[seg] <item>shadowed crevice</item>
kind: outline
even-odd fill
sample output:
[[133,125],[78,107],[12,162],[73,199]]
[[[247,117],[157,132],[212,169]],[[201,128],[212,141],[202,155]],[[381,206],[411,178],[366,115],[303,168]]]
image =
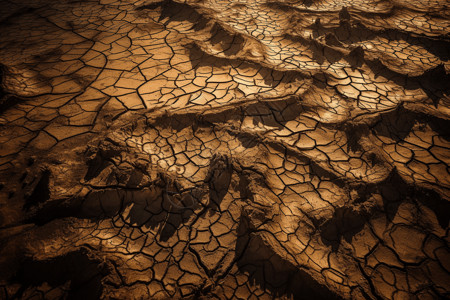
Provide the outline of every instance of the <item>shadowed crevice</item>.
[[39,177],[38,181],[30,195],[26,197],[26,201],[24,207],[25,210],[29,210],[31,207],[46,202],[49,198],[50,200],[50,190],[49,188],[51,172],[48,170],[43,170],[39,176]]
[[253,286],[257,286],[264,290],[269,291],[273,298],[287,298],[303,300],[310,299],[337,300],[342,298],[332,292],[327,288],[316,281],[307,273],[284,260],[269,247],[262,240],[257,233],[253,233],[249,221],[246,217],[242,217],[238,229],[238,238],[236,244],[236,257],[239,257],[237,264],[239,271],[249,276],[249,284]]
[[81,248],[80,250],[68,253],[68,254],[47,260],[26,260],[23,262],[19,272],[14,280],[22,285],[21,289],[17,293],[15,299],[21,298],[26,294],[27,290],[40,286],[45,283],[49,285],[53,288],[60,288],[67,295],[67,299],[100,299],[103,289],[102,282],[102,278],[109,274],[108,267],[98,259],[93,258],[87,249]]

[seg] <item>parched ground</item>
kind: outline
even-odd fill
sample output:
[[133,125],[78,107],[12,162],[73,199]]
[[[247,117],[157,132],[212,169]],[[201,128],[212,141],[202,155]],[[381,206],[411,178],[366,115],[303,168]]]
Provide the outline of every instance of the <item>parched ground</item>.
[[140,0],[2,0],[0,6],[0,54],[1,74],[0,127],[0,299],[442,299],[450,297],[450,251],[449,247],[450,189],[450,3],[445,0],[166,0],[162,1]]

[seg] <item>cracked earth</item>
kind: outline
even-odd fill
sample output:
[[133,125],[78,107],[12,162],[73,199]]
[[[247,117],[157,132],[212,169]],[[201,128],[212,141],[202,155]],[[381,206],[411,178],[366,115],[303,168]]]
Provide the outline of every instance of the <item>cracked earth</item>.
[[79,0],[3,0],[0,5],[0,299],[442,299],[450,297],[449,219],[450,215],[450,8],[446,0],[263,0]]

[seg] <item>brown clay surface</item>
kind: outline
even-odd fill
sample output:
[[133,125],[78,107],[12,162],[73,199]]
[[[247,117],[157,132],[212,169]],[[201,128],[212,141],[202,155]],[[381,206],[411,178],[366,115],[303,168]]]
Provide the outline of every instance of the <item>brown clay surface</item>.
[[447,0],[289,0],[277,1],[241,0],[121,0],[2,0],[0,6],[0,53],[1,75],[0,131],[0,299],[434,299],[450,297],[449,219],[450,215],[450,74],[450,8]]

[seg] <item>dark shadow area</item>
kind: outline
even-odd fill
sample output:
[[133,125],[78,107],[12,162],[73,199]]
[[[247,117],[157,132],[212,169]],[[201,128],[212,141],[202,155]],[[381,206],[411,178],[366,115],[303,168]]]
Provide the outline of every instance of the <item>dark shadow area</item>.
[[[444,61],[450,59],[450,41],[445,39],[439,39],[416,35],[412,35],[395,29],[387,29],[380,31],[371,30],[359,22],[351,24],[349,20],[343,19],[341,18],[340,26],[331,28],[325,27],[320,24],[315,24],[310,27],[313,31],[314,38],[331,33],[335,35],[340,42],[348,44],[363,42],[377,37],[389,40],[403,40],[409,43],[409,44],[419,46],[424,48],[429,52]],[[365,14],[362,12],[358,12],[358,14]]]
[[15,22],[16,20],[24,15],[29,14],[31,14],[37,10],[37,8],[31,7],[22,7],[20,8],[11,14],[0,20],[0,26],[7,26]]
[[447,141],[450,141],[450,120],[441,119],[430,115],[421,114],[422,117],[432,129],[434,132],[438,133],[439,137],[441,137]]
[[391,112],[386,113],[382,115],[379,122],[374,126],[372,130],[375,131],[376,135],[380,135],[391,139],[397,142],[404,140],[410,133],[416,121],[416,114],[403,108],[401,105],[399,108]]
[[261,102],[250,105],[244,108],[244,116],[253,117],[253,125],[258,126],[260,122],[261,125],[269,127],[276,128],[281,130],[286,127],[284,125],[288,122],[295,119],[300,116],[303,110],[301,103],[294,97],[288,99],[284,99],[280,101]]
[[347,54],[348,49],[344,44],[340,42],[336,36],[331,32],[330,32],[325,35],[325,43],[318,42],[316,39],[306,39],[301,36],[297,36],[286,33],[284,36],[284,38],[293,42],[306,46],[312,51],[313,55],[313,60],[318,63],[322,64],[326,62],[332,64],[341,60],[341,59],[345,59],[353,68],[361,67],[365,61],[363,48],[359,47],[354,48]]
[[41,226],[50,222],[54,220],[69,217],[78,216],[80,211],[82,200],[78,198],[72,198],[70,199],[63,199],[53,200],[45,203],[35,211],[31,212],[30,217],[25,221],[28,223],[33,223],[37,225]]
[[[146,193],[145,191],[133,191],[131,196],[125,197],[123,206],[133,205],[128,213],[126,222],[133,226],[140,227],[144,226],[153,229],[158,228],[159,241],[165,242],[175,234],[181,225],[187,223],[196,210],[202,207],[201,199],[206,191],[201,189],[183,189],[180,184],[161,175],[161,181],[155,189]],[[223,156],[214,156],[211,161],[209,171],[205,181],[209,188],[209,203],[205,208],[203,212],[209,212],[211,215],[217,212],[224,197],[228,191],[231,180],[232,168],[228,158]]]
[[347,242],[351,243],[353,236],[362,230],[369,217],[369,213],[365,211],[358,211],[351,207],[341,207],[336,209],[331,219],[327,221],[322,225],[320,227],[320,232],[323,243],[328,246],[332,245],[332,251],[337,251],[341,242],[341,238],[344,238]]
[[346,135],[347,139],[347,151],[353,151],[355,152],[360,151],[364,152],[364,150],[360,143],[361,138],[368,136],[370,134],[370,130],[368,126],[364,124],[362,125],[357,125],[350,123],[343,123],[340,129],[343,130]]
[[112,164],[110,159],[119,155],[120,155],[121,151],[120,149],[116,149],[113,145],[108,145],[105,147],[101,145],[93,158],[88,161],[88,170],[84,178],[84,180],[88,181],[96,177],[106,168]]
[[366,63],[377,76],[382,76],[390,80],[396,84],[403,87],[407,90],[413,90],[422,89],[433,101],[436,107],[438,107],[439,101],[446,94],[450,94],[450,74],[447,74],[443,65],[442,64],[432,69],[425,71],[422,75],[414,77],[409,77],[391,70],[387,67],[378,59],[370,61],[366,60]]
[[441,228],[445,230],[449,227],[450,223],[450,202],[442,198],[439,194],[431,190],[422,189],[415,191],[415,198],[421,203],[432,210],[435,214]]
[[[258,125],[258,121],[263,125],[283,129],[286,123],[298,117],[304,110],[297,97],[291,97],[289,98],[280,100],[253,102],[251,104],[243,103],[237,103],[236,106],[230,106],[225,109],[221,109],[216,111],[206,111],[201,114],[189,113],[182,113],[171,115],[164,115],[155,119],[154,123],[159,127],[170,128],[180,131],[191,126],[193,132],[202,127],[209,128],[214,128],[214,124],[223,123],[240,123],[242,120],[242,115],[247,116],[254,117],[253,125]],[[251,134],[241,133],[242,137],[248,137]],[[234,128],[237,132],[240,128]]]
[[163,188],[159,188],[150,195],[143,195],[141,191],[134,192],[132,199],[125,199],[133,202],[128,202],[132,206],[127,216],[127,221],[131,226],[152,228],[153,229],[158,228],[159,241],[165,242],[175,234],[181,224],[185,224],[200,206],[199,201],[197,197],[201,196],[197,191],[183,190],[180,185],[175,182],[170,181],[166,179],[166,183]]
[[358,68],[362,67],[362,66],[365,61],[364,52],[363,48],[359,47],[357,47],[351,50],[351,51],[347,56],[346,54],[345,59],[352,67],[353,68]]
[[[226,113],[225,116],[230,120],[235,120],[240,123],[242,120],[241,114],[245,117],[253,117],[253,125],[257,127],[261,125],[281,130],[285,128],[285,124],[290,121],[294,120],[300,116],[304,109],[301,103],[297,97],[295,96],[279,100],[259,102],[244,106],[234,114]],[[250,133],[241,133],[242,136],[249,137]],[[256,140],[261,138],[257,135],[252,135]]]
[[[208,174],[204,181],[205,187],[184,188],[176,181],[160,173],[149,188],[137,189],[109,189],[91,192],[84,200],[74,201],[69,206],[67,201],[62,201],[52,206],[48,205],[40,213],[44,212],[58,213],[58,207],[62,209],[60,213],[66,216],[72,214],[82,218],[88,218],[96,220],[115,217],[120,215],[124,222],[133,227],[145,227],[153,229],[158,228],[159,240],[164,242],[174,235],[182,224],[186,224],[196,210],[202,207],[201,200],[205,194],[209,192],[209,204],[203,208],[205,212],[213,213],[217,212],[223,199],[228,191],[233,170],[229,158],[225,156],[214,156],[211,161]],[[42,222],[49,219],[40,217],[38,213],[35,219]]]
[[[271,9],[278,10],[284,12],[307,12],[309,11],[304,9],[303,9],[292,6],[287,3],[284,3],[280,1],[266,1],[263,5]],[[301,4],[305,5],[306,7],[310,7],[314,2],[316,0],[303,0]],[[314,11],[310,11],[308,12],[313,12]]]
[[379,188],[380,193],[381,193],[384,205],[384,209],[389,221],[392,221],[396,214],[399,206],[405,201],[417,201],[431,209],[435,214],[440,226],[445,229],[449,226],[450,216],[450,203],[433,190],[421,188],[409,185],[403,180],[395,169],[394,169],[388,178]]
[[150,4],[144,5],[137,8],[138,11],[153,10],[161,10],[160,16],[158,22],[160,22],[165,19],[169,19],[164,23],[173,22],[173,21],[178,22],[188,21],[193,24],[191,29],[200,30],[204,29],[208,23],[211,19],[200,13],[196,9],[190,5],[185,3],[181,3],[170,0],[164,0],[162,1],[154,2]]
[[331,245],[334,252],[339,249],[341,238],[344,238],[347,242],[351,243],[353,236],[362,230],[364,226],[372,216],[376,212],[373,207],[369,209],[357,209],[358,203],[364,203],[370,198],[372,194],[380,194],[384,205],[381,209],[390,222],[394,219],[401,204],[405,202],[411,202],[417,204],[416,200],[431,209],[435,214],[441,227],[444,229],[448,227],[450,218],[450,204],[437,193],[431,190],[415,187],[408,184],[404,181],[395,169],[394,169],[385,181],[375,185],[362,186],[357,190],[358,196],[352,206],[346,206],[338,208],[334,212],[333,217],[322,224],[317,224],[320,228],[322,240],[325,245]]
[[[169,128],[173,129],[177,131],[181,131],[186,128],[190,126],[194,126],[201,125],[201,118],[198,114],[192,113],[181,113],[174,115],[164,115],[155,119],[153,123],[160,127],[165,128]],[[213,124],[207,124],[206,128],[209,127]]]
[[396,110],[383,114],[377,124],[372,129],[376,135],[379,135],[391,138],[396,142],[399,142],[405,139],[410,133],[415,124],[418,123],[430,126],[433,131],[438,135],[448,141],[450,141],[450,121],[442,119],[433,116],[407,110],[400,105]]
[[101,280],[109,273],[107,266],[99,260],[90,257],[88,250],[83,248],[79,250],[53,259],[40,261],[30,260],[24,261],[14,281],[22,284],[22,288],[18,291],[13,299],[21,299],[23,294],[28,287],[39,286],[46,282],[52,287],[57,287],[65,284],[70,281],[67,299],[100,299],[101,294],[103,289]]
[[333,173],[323,168],[313,161],[308,158],[304,158],[308,160],[310,168],[310,173],[317,176],[322,180],[326,180],[331,181],[339,187],[344,189],[349,186],[347,181],[343,178],[339,176],[339,177]]
[[112,189],[95,192],[91,192],[82,203],[76,214],[80,218],[87,218],[97,220],[108,219],[106,218],[120,219],[129,226],[139,228],[144,227],[152,229],[158,228],[159,240],[164,242],[174,235],[181,224],[185,224],[200,206],[199,200],[202,195],[202,191],[192,190],[184,190],[175,182],[162,180],[154,183],[153,187],[135,190]]
[[406,198],[410,192],[412,187],[407,185],[407,183],[401,178],[396,169],[394,169],[388,177],[383,183],[379,185],[378,189],[382,197],[384,208],[384,210],[389,221],[392,221],[396,214],[401,203],[406,200]]
[[422,87],[423,89],[432,100],[436,108],[438,107],[441,98],[445,97],[445,95],[450,95],[450,74],[447,74],[443,63],[435,68],[427,71],[421,76],[416,78],[418,82]]
[[[353,236],[362,230],[364,226],[374,214],[381,209],[386,216],[389,222],[392,222],[397,213],[399,206],[405,202],[410,202],[417,206],[417,201],[431,209],[435,214],[438,220],[440,226],[444,229],[449,226],[450,214],[450,204],[437,193],[431,190],[415,187],[408,184],[404,181],[395,169],[394,169],[385,181],[379,184],[366,186],[361,186],[358,191],[358,199],[350,206],[341,207],[336,209],[331,219],[322,224],[317,224],[320,228],[320,232],[322,240],[325,245],[332,246],[332,251],[338,251],[342,237],[351,244]],[[358,203],[363,203],[368,200],[372,194],[380,194],[383,202],[383,207],[374,211],[375,207],[368,209],[358,209]]]
[[208,208],[211,213],[218,211],[221,203],[223,199],[227,193],[230,185],[233,171],[231,161],[227,156],[223,155],[214,155],[211,160],[206,178],[204,179],[205,183],[208,183],[209,189],[209,200]]
[[169,0],[163,0],[165,1],[156,2],[142,6],[137,9],[138,11],[153,10],[160,9],[161,13],[158,22],[160,22],[167,18],[166,25],[170,22],[182,22],[187,21],[193,24],[190,29],[197,31],[203,30],[211,23],[213,23],[210,32],[212,37],[208,40],[213,46],[218,45],[225,55],[235,55],[241,51],[245,43],[245,39],[243,35],[239,33],[233,33],[226,29],[212,18],[190,5],[185,3],[181,3]]
[[240,133],[236,134],[230,134],[236,137],[242,145],[244,147],[248,149],[253,148],[259,144],[259,139],[255,136],[251,134],[245,133]]
[[[450,57],[450,41],[411,35],[399,31],[390,29],[380,32],[372,31],[360,23],[353,25],[346,18],[341,18],[341,22],[339,27],[331,28],[326,28],[318,23],[311,27],[315,38],[322,36],[326,37],[327,44],[340,46],[338,44],[353,44],[362,42],[376,38],[383,38],[389,40],[403,40],[414,46],[422,47],[443,61],[447,61]],[[450,91],[450,74],[447,74],[443,65],[440,65],[435,68],[425,71],[422,75],[414,77],[409,77],[389,69],[380,59],[370,60],[364,59],[364,50],[358,47],[350,51],[352,52],[344,58],[354,67],[360,67],[365,62],[372,70],[374,74],[385,77],[408,90],[412,90],[422,88],[437,106],[441,98]],[[325,46],[315,41],[316,46],[311,48],[316,53],[314,58],[320,63],[324,61],[322,57],[324,52]],[[325,57],[331,62],[330,58],[336,56],[336,60],[344,56],[337,51],[331,53]],[[300,37],[296,37],[305,43],[304,39]],[[346,14],[342,10],[340,14]]]
[[[10,108],[18,104],[23,102],[23,100],[15,96],[12,96],[4,93],[0,85],[0,114],[2,114],[8,110]],[[1,81],[1,77],[0,78],[0,83]]]
[[271,293],[272,297],[276,298],[281,297],[287,297],[295,299],[302,299],[306,300],[313,299],[322,299],[326,300],[341,299],[340,297],[332,292],[326,287],[316,282],[309,274],[304,271],[299,269],[290,263],[284,260],[264,243],[257,233],[253,233],[248,219],[243,215],[238,228],[238,237],[236,245],[236,256],[239,257],[237,264],[240,272],[244,273],[249,275],[250,284],[255,285]]
[[0,65],[0,114],[7,110],[7,109],[11,107],[15,104],[10,98],[12,97],[7,97],[3,87],[3,80],[5,69],[5,68],[1,63]]
[[231,33],[218,23],[214,23],[214,24],[211,30],[212,37],[208,40],[213,46],[218,45],[222,51],[226,56],[231,56],[236,55],[244,48],[245,40],[244,35],[237,33]]
[[[223,67],[232,67],[235,69],[253,69],[262,75],[265,85],[270,86],[273,88],[277,87],[281,83],[290,83],[307,79],[307,77],[298,71],[279,71],[259,64],[253,61],[248,61],[244,59],[236,58],[226,58],[216,57],[205,52],[195,43],[191,43],[185,46],[188,53],[193,71],[203,66],[213,66],[218,68]],[[254,85],[253,76],[248,76],[249,85]]]
[[[315,40],[311,39],[307,39],[301,36],[292,35],[288,33],[284,34],[285,39],[294,43],[296,43],[309,48],[312,51],[313,55],[312,59],[319,64],[323,64],[326,60],[334,62],[340,59],[343,55],[342,53],[336,50],[326,46]],[[325,49],[327,50],[325,53]]]
[[32,207],[44,202],[50,198],[50,189],[49,191],[50,176],[51,174],[49,170],[43,170],[39,175],[37,184],[35,185],[33,190],[31,194],[30,195],[25,197],[25,201],[24,208],[25,210],[29,210]]

